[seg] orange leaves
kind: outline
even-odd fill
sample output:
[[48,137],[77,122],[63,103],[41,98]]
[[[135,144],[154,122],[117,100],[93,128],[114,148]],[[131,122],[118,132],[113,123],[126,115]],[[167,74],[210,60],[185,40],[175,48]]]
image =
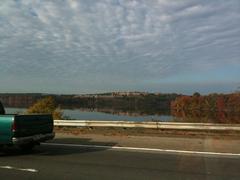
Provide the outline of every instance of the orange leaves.
[[173,101],[171,103],[171,109],[180,110],[201,110],[220,111],[232,111],[237,112],[235,111],[240,111],[240,93],[235,93],[231,94],[217,94],[205,96],[182,96],[177,98]]

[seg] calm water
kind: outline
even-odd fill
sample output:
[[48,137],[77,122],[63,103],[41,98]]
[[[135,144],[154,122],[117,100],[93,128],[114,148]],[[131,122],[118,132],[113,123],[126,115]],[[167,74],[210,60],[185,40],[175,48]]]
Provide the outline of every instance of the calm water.
[[[181,122],[204,123],[212,123],[235,124],[240,124],[240,113],[226,112],[197,111],[183,112],[172,112],[172,116],[166,112],[150,112],[155,115],[149,115],[146,111],[145,113],[139,112],[135,112],[129,111],[129,112],[117,110],[109,109],[100,109],[96,110],[86,109],[63,109],[64,116],[67,117],[63,119],[89,120],[105,120],[128,121],[148,121],[177,122]],[[19,114],[24,113],[27,109],[19,108],[6,108],[6,113],[11,114]]]
[[[112,120],[121,121],[119,120],[128,121],[171,121],[173,120],[173,116],[169,115],[126,115],[113,114],[101,112],[89,111],[85,111],[77,109],[63,109],[64,116],[68,117],[69,119],[86,120]],[[5,108],[7,114],[20,114],[25,112],[27,110],[23,108]]]

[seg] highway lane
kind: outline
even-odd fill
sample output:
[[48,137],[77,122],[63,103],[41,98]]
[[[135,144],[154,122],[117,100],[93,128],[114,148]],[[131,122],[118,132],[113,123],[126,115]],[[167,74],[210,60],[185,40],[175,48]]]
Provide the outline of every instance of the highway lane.
[[239,169],[240,165],[240,158],[237,156],[200,155],[166,153],[160,152],[142,151],[100,148],[81,147],[54,145],[43,145],[38,147],[31,153],[20,153],[15,149],[11,150],[11,152],[7,154],[0,154],[0,179],[63,179],[115,179],[128,179],[132,180],[151,179],[195,179],[193,180],[214,179],[218,180],[224,179],[228,180],[235,179],[240,179],[240,173]]

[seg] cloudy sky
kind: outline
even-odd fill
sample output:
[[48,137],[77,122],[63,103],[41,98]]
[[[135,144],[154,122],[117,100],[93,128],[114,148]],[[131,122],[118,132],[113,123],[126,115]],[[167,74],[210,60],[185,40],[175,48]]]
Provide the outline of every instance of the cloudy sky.
[[137,91],[191,93],[198,91],[202,93],[217,92],[234,92],[240,85],[240,0],[234,0],[128,0],[0,0],[0,92],[33,92],[56,93],[90,93],[112,91]]

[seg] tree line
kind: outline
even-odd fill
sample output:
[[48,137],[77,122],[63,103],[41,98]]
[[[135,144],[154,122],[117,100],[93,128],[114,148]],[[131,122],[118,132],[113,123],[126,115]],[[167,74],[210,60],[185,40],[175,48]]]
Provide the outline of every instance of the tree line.
[[198,93],[195,93],[191,96],[181,96],[177,97],[174,101],[171,102],[171,109],[177,111],[201,110],[202,111],[216,111],[235,112],[240,112],[240,93],[222,94],[211,94],[203,96]]

